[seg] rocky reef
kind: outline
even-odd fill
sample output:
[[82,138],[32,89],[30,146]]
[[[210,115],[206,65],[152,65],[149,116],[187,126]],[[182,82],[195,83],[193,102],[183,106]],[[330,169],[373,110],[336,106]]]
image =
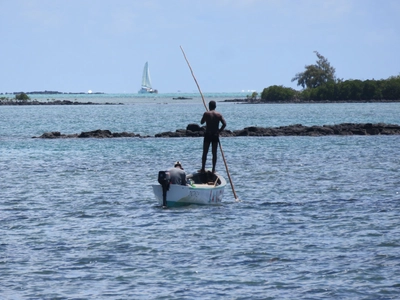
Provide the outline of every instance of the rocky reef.
[[[400,126],[381,123],[374,124],[370,123],[357,124],[353,123],[344,123],[342,124],[334,125],[312,126],[303,126],[302,124],[288,125],[290,126],[270,127],[266,128],[253,126],[244,128],[245,129],[230,131],[225,129],[221,134],[222,137],[254,136],[315,136],[338,135],[396,135],[400,134]],[[196,124],[189,124],[186,129],[180,129],[173,132],[165,132],[154,135],[156,137],[200,137],[204,135],[205,127],[201,127]]]
[[342,123],[344,124],[316,126],[304,126],[300,124],[272,128],[248,127],[241,130],[233,131],[234,136],[316,136],[339,135],[400,135],[400,126],[396,125],[380,123],[375,124],[369,123],[358,124],[352,123]]
[[[253,126],[238,130],[231,131],[225,129],[221,134],[222,137],[229,137],[252,136],[256,137],[283,136],[319,136],[338,135],[342,136],[361,135],[400,135],[400,125],[380,123],[373,124],[371,123],[342,123],[344,124],[316,126],[304,126],[300,124],[276,127],[270,127],[266,128]],[[150,136],[142,136],[138,134],[128,132],[114,133],[108,130],[102,130],[98,129],[93,131],[85,132],[78,134],[62,134],[59,132],[47,132],[36,138],[50,139],[65,138],[105,138],[128,137],[152,137]],[[195,124],[190,124],[184,129],[179,129],[173,132],[172,131],[159,133],[154,136],[157,138],[192,137],[200,137],[204,136],[205,128]]]
[[59,132],[47,132],[38,137],[32,137],[35,138],[51,139],[68,138],[107,138],[128,137],[140,137],[140,135],[139,134],[129,133],[130,132],[112,133],[111,131],[107,130],[101,130],[99,129],[97,130],[85,132],[81,132],[80,134],[62,134]]

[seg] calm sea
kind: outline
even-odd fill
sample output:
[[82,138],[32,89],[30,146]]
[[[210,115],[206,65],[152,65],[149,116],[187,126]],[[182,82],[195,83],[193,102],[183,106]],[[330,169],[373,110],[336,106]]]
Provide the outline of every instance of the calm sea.
[[[163,209],[157,205],[150,185],[157,182],[157,172],[168,168],[179,159],[188,172],[200,168],[202,138],[156,138],[80,139],[51,140],[31,139],[48,131],[67,133],[106,129],[116,132],[128,131],[153,136],[157,133],[184,128],[190,123],[199,123],[204,108],[201,98],[194,94],[164,94],[141,97],[137,95],[104,95],[50,95],[35,97],[43,101],[55,99],[120,103],[124,105],[68,106],[0,106],[0,299],[400,299],[400,136],[263,137],[222,138],[221,142],[235,189],[241,202],[235,202],[231,187],[227,186],[222,205],[215,207],[190,206],[185,208]],[[206,94],[206,101],[217,100],[217,108],[226,118],[230,131],[250,126],[315,125],[346,123],[387,123],[400,124],[400,103],[338,104],[300,104],[254,105],[219,102],[226,99],[243,98],[240,94]],[[216,170],[228,177],[220,154]],[[180,96],[192,98],[184,100],[172,100]]]

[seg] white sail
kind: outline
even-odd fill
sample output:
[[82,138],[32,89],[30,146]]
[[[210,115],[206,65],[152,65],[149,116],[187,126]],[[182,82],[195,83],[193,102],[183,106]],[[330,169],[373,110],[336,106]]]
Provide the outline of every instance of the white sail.
[[142,78],[142,85],[140,91],[139,89],[139,93],[158,93],[158,91],[153,89],[152,86],[151,82],[150,73],[148,65],[148,62],[146,62],[144,68]]
[[142,87],[152,88],[151,82],[149,69],[148,66],[148,62],[146,62],[144,67],[142,79]]

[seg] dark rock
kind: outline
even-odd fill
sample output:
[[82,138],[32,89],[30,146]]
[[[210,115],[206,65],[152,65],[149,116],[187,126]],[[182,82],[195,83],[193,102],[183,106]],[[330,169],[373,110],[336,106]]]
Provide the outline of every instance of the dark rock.
[[228,130],[223,130],[225,131],[221,132],[220,136],[223,137],[233,137],[235,136],[232,131]]
[[186,130],[186,136],[189,137],[200,137],[204,136],[204,132],[202,131],[194,131]]
[[160,133],[155,135],[155,137],[183,137],[186,135],[181,132],[177,132],[179,131],[174,132],[168,131],[170,132],[166,132]]
[[141,135],[132,133],[126,132],[123,132],[119,133],[112,133],[113,137],[141,137],[139,136]]
[[51,139],[60,138],[61,136],[60,132],[48,132],[43,134],[42,133],[42,137],[41,135],[40,138]]
[[203,132],[205,131],[205,127],[202,127],[197,124],[195,124],[191,123],[193,124],[188,124],[186,128],[186,130],[194,132],[203,131]]
[[109,138],[113,137],[112,133],[108,130],[99,130],[101,129],[93,131],[87,132],[83,132],[77,137],[80,138]]

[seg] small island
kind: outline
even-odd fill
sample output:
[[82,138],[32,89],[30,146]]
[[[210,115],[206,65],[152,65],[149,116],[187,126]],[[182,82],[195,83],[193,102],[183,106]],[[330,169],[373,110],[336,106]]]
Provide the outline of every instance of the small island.
[[297,82],[297,86],[301,86],[303,90],[298,90],[280,85],[275,85],[264,88],[261,94],[254,92],[245,99],[240,99],[224,100],[227,102],[242,102],[251,104],[272,103],[349,103],[394,102],[400,102],[400,75],[378,80],[373,79],[363,80],[337,78],[335,69],[323,55],[316,51],[314,51],[318,59],[315,64],[306,65],[304,72],[298,72],[290,81]]
[[19,106],[40,105],[123,105],[123,103],[110,103],[108,102],[104,103],[86,102],[82,102],[66,100],[61,100],[43,101],[39,101],[35,100],[31,101],[25,101],[5,100],[1,100],[0,98],[0,106],[2,105],[15,106]]
[[63,93],[55,91],[44,91],[42,92],[30,92],[26,93],[22,92],[13,92],[14,98],[10,98],[5,96],[0,96],[0,105],[15,105],[19,106],[24,105],[123,105],[123,103],[108,103],[110,102],[102,103],[86,102],[82,102],[67,100],[62,100],[54,99],[45,101],[31,100],[28,94],[48,94],[52,95],[57,94],[104,94],[102,93]]
[[193,98],[187,97],[176,97],[171,99],[176,100],[188,100]]
[[[16,97],[12,98],[4,97],[0,97],[0,105],[9,105],[7,106],[14,105],[20,106],[25,105],[121,105],[124,103],[108,103],[110,102],[102,103],[86,102],[82,102],[67,100],[58,100],[52,99],[50,102],[49,100],[45,101],[31,100],[27,93],[26,93],[20,92],[22,93],[14,93]],[[30,92],[32,93],[36,93],[37,94],[41,92]],[[57,92],[53,92],[53,94],[55,93],[59,93]]]

